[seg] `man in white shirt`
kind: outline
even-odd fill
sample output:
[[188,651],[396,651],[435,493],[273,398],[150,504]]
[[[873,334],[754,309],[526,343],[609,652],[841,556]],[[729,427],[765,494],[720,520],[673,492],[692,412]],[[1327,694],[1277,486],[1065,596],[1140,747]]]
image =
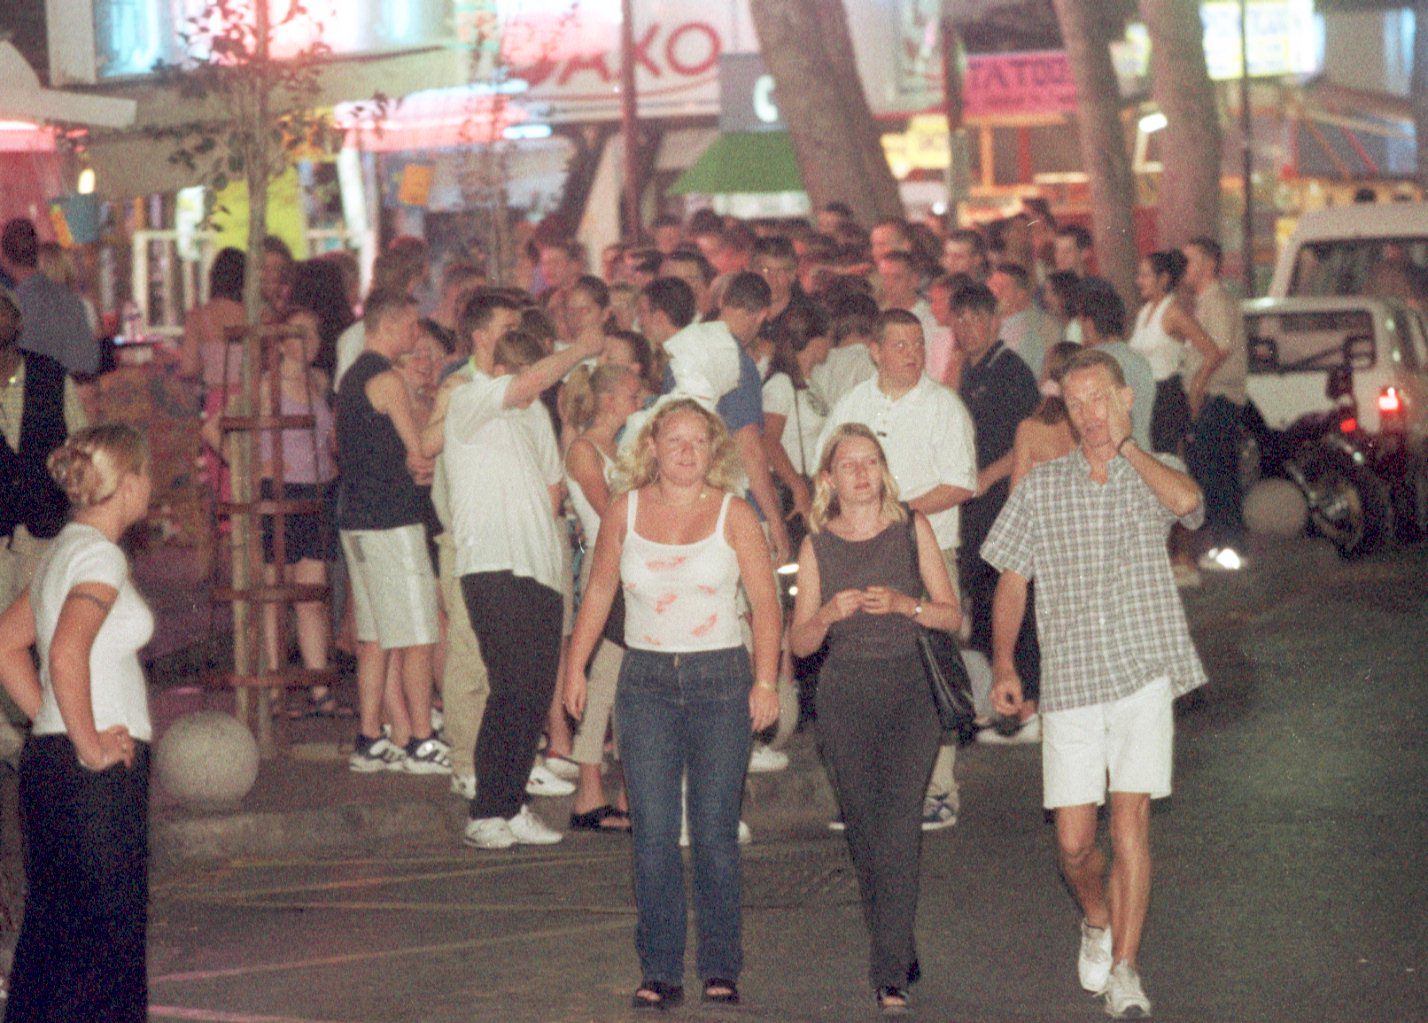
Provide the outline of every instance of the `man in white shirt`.
[[[977,474],[973,423],[961,398],[925,374],[924,333],[917,317],[904,309],[890,309],[881,314],[877,339],[869,349],[879,374],[852,389],[832,408],[817,446],[821,453],[837,426],[847,422],[863,422],[879,439],[902,500],[928,517],[952,578],[956,580],[957,550],[959,543],[959,506],[975,495]],[[959,798],[953,773],[956,746],[944,746],[933,771],[924,810],[924,831],[955,825]]]

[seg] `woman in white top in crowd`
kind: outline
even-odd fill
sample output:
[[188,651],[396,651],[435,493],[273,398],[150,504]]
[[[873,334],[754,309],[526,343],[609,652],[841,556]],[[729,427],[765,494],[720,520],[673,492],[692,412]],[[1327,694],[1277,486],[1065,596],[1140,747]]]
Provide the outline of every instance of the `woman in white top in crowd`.
[[764,446],[773,474],[792,495],[792,507],[784,509],[785,513],[806,517],[812,504],[808,480],[817,460],[817,442],[828,408],[809,386],[811,371],[827,359],[831,348],[828,319],[819,307],[807,304],[787,309],[779,323],[766,329],[773,345],[770,366],[762,387],[764,419]]
[[[148,453],[143,437],[130,426],[109,423],[78,432],[49,457],[50,472],[70,500],[74,514],[39,563],[31,585],[0,618],[0,683],[33,723],[21,758],[19,796],[25,843],[26,906],[10,982],[6,1020],[103,1020],[107,1023],[142,1023],[147,1016],[146,945],[149,744],[153,738],[145,680],[137,653],[153,635],[154,617],[130,580],[128,562],[117,543],[127,529],[145,518],[151,494]],[[39,673],[30,657],[32,645],[39,651]]]
[[[582,430],[566,452],[564,464],[568,494],[581,526],[587,551],[593,550],[601,519],[610,501],[609,485],[615,464],[616,437],[630,415],[641,406],[642,392],[641,378],[624,366],[606,363],[591,375],[589,398],[571,405],[572,424]],[[629,831],[628,807],[621,780],[616,798],[607,801],[600,770],[623,652],[622,635],[618,642],[605,637],[599,641],[590,667],[587,706],[574,736],[570,758],[578,765],[579,772],[570,821],[572,830]],[[579,592],[584,593],[594,559],[587,555],[582,564]]]
[[[1150,364],[1156,387],[1151,420],[1151,441],[1153,451],[1178,455],[1184,438],[1203,398],[1205,382],[1226,356],[1206,333],[1180,300],[1176,291],[1185,273],[1188,260],[1177,248],[1150,253],[1141,261],[1135,282],[1145,303],[1137,315],[1134,332],[1128,342],[1129,347],[1144,356]],[[1187,390],[1181,376],[1186,344],[1192,345],[1203,358],[1201,368]]]
[[[643,979],[632,1000],[637,1009],[669,1009],[683,1001],[686,899],[680,848],[682,776],[688,775],[687,805],[698,938],[697,966],[707,1003],[737,1004],[742,958],[738,821],[752,732],[770,727],[778,715],[776,676],[782,620],[767,543],[753,508],[730,492],[738,479],[733,445],[721,419],[691,399],[675,399],[662,405],[642,430],[622,469],[629,491],[611,500],[601,523],[591,575],[572,638],[565,683],[565,707],[579,719],[587,704],[586,664],[597,643],[618,588],[624,593],[626,650],[617,687],[615,717],[632,814],[637,948]],[[752,610],[753,656],[744,648],[735,593],[742,582]]]

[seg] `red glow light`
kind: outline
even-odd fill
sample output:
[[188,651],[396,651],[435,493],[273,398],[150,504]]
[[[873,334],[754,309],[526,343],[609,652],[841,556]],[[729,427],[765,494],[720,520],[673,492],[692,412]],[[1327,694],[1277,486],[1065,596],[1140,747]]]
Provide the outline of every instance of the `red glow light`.
[[1356,432],[1359,427],[1358,420],[1353,415],[1340,420],[1339,425],[1340,432],[1344,434],[1350,434]]
[[1388,386],[1378,396],[1377,403],[1380,414],[1393,415],[1400,413],[1403,409],[1403,404],[1401,394],[1395,386]]

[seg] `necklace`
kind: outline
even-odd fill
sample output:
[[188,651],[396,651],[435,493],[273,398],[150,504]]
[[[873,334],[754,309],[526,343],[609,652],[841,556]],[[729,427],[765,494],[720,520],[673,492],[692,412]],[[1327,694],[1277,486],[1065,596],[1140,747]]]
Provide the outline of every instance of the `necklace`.
[[691,507],[704,499],[708,493],[707,487],[702,486],[697,496],[687,501],[679,502],[672,501],[661,490],[661,499],[667,506],[679,508]]

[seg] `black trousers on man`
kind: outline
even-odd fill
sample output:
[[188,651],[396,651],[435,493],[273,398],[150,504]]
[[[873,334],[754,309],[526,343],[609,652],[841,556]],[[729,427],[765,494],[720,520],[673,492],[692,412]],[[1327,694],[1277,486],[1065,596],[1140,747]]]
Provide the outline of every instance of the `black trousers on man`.
[[515,817],[526,800],[525,787],[536,756],[537,747],[557,681],[563,612],[562,594],[528,577],[517,576],[509,570],[462,575],[460,582],[464,601],[488,671],[490,692],[477,738],[474,755],[477,790],[470,811],[472,819]]

